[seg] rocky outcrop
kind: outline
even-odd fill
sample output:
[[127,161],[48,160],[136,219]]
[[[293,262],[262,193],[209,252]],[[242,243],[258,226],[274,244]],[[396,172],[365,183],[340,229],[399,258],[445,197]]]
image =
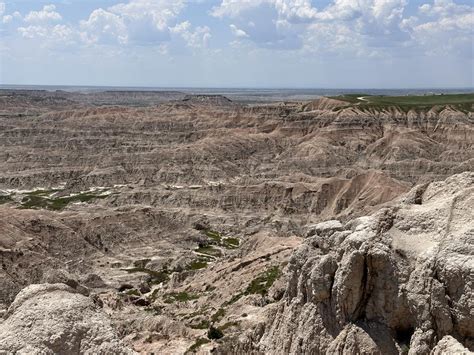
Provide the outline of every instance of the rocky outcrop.
[[218,105],[216,106],[225,105],[223,106],[230,105],[234,105],[234,103],[228,98],[222,95],[197,95],[193,94],[195,95],[186,95],[182,100],[183,102],[200,105]]
[[[121,340],[136,351],[151,353],[182,353],[193,349],[202,353],[215,349],[223,353],[405,353],[444,352],[472,348],[472,223],[472,174],[465,173],[437,183],[456,173],[474,170],[474,131],[472,107],[440,105],[407,110],[395,106],[359,105],[325,98],[306,104],[299,102],[256,103],[256,98],[231,96],[232,101],[220,95],[191,95],[175,92],[129,92],[77,93],[13,90],[0,92],[0,315],[7,315],[0,328],[7,351],[120,353],[112,328],[118,329]],[[208,339],[210,326],[223,332],[222,339]],[[64,285],[29,286],[43,283]]]
[[284,300],[274,307],[274,312],[260,341],[260,350],[272,354],[330,353],[349,354],[360,353],[383,354],[400,354],[459,353],[460,349],[468,348],[473,350],[474,322],[472,315],[474,307],[474,173],[464,173],[423,187],[422,193],[417,186],[408,196],[417,195],[418,199],[406,199],[371,216],[358,218],[347,223],[344,228],[334,221],[311,227],[306,241],[291,257],[289,267],[289,280]]
[[101,311],[90,298],[84,296],[68,286],[63,284],[37,284],[29,286],[21,291],[9,308],[4,320],[0,324],[0,353],[37,354],[134,354],[134,352],[123,345],[116,335],[106,314]]

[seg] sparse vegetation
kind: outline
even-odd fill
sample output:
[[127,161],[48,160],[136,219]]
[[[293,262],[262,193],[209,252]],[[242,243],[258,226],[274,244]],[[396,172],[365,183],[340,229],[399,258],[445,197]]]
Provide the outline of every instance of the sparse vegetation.
[[245,294],[257,294],[266,295],[269,289],[280,275],[280,270],[278,266],[273,266],[260,275],[250,283],[245,292]]
[[239,239],[230,237],[226,237],[228,238],[223,238],[222,242],[224,247],[227,249],[234,249],[238,247],[239,247],[240,244]]
[[221,239],[220,233],[216,231],[209,230],[205,230],[204,233],[206,236],[218,243],[220,243]]
[[237,248],[240,244],[240,242],[238,238],[230,237],[222,237],[220,233],[216,231],[210,230],[203,230],[203,233],[211,240],[210,243],[212,245],[216,245],[222,247],[226,249],[233,249]]
[[0,204],[3,204],[8,203],[13,201],[14,200],[10,197],[12,196],[6,195],[0,195]]
[[193,261],[188,265],[188,269],[191,270],[197,270],[202,269],[207,267],[208,263],[206,260],[205,260],[198,259]]
[[145,308],[145,311],[153,314],[154,315],[161,315],[162,313],[163,307],[161,306],[152,305]]
[[50,190],[44,189],[39,189],[27,193],[27,195],[32,196],[49,196],[55,193],[56,192],[61,191],[58,189],[48,189]]
[[184,302],[197,299],[200,297],[198,295],[190,294],[186,292],[179,292],[177,293],[174,292],[163,295],[163,299],[165,303]]
[[137,272],[147,273],[151,278],[150,283],[153,284],[158,284],[169,281],[169,272],[166,268],[161,271],[156,271],[142,267],[135,267],[133,268],[125,269],[121,269],[128,272],[129,273],[139,273]]
[[195,352],[198,348],[205,344],[206,344],[210,342],[210,340],[203,338],[198,338],[194,344],[185,352],[187,353],[191,353]]
[[223,325],[220,327],[218,328],[223,332],[229,328],[230,328],[234,326],[238,326],[239,324],[239,322],[235,322],[236,321],[232,322],[228,322]]
[[222,252],[218,249],[214,248],[212,245],[208,245],[206,246],[201,246],[197,249],[195,250],[197,253],[209,255],[214,257],[218,257],[222,256]]
[[240,298],[244,296],[244,293],[243,292],[239,292],[239,293],[233,296],[230,300],[225,303],[227,305],[232,304],[238,301]]
[[273,266],[262,274],[258,276],[255,280],[252,281],[245,291],[245,294],[249,295],[254,294],[259,294],[263,296],[267,294],[268,290],[278,278],[280,275],[280,268],[277,266]]
[[207,335],[209,339],[219,339],[223,337],[224,335],[224,334],[221,329],[216,328],[213,326],[211,326],[208,331]]
[[278,278],[281,274],[279,266],[273,266],[261,274],[250,283],[247,287],[245,291],[238,293],[231,298],[226,304],[232,304],[238,301],[242,297],[246,295],[255,294],[259,294],[265,296],[270,288],[273,284]]
[[188,324],[189,327],[193,329],[208,329],[210,326],[210,322],[207,320],[202,320],[202,321],[196,324],[192,323]]
[[96,192],[84,192],[69,196],[59,197],[54,197],[50,195],[58,190],[37,190],[32,192],[26,193],[21,202],[21,206],[18,208],[25,209],[47,209],[57,211],[64,209],[68,204],[77,202],[88,203],[96,199],[103,199],[109,196],[104,194],[108,190],[103,190]]
[[209,306],[204,306],[198,310],[189,314],[186,314],[182,315],[182,320],[192,319],[193,318],[197,316],[202,315],[207,311],[208,307]]
[[215,323],[219,321],[223,318],[225,314],[225,310],[222,308],[221,307],[218,311],[211,316],[211,320],[214,324]]

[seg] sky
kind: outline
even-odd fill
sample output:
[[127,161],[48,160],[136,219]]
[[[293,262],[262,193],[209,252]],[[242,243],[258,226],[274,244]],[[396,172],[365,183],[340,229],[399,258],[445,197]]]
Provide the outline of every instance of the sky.
[[170,87],[328,88],[397,88],[474,87],[474,5],[470,0],[168,0],[0,0],[0,84]]

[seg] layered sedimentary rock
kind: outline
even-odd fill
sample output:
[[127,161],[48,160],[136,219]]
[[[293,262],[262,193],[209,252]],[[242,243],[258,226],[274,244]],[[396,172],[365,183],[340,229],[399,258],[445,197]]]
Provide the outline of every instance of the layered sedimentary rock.
[[[256,353],[442,353],[472,350],[472,172],[474,159],[472,110],[446,105],[407,111],[396,107],[373,108],[325,98],[312,102],[245,104],[217,95],[188,96],[175,92],[147,93],[130,92],[80,93],[4,91],[0,93],[0,294],[1,333],[0,349],[5,351],[102,352],[182,353],[187,352]],[[54,315],[55,329],[66,348],[62,349],[48,329],[47,311]],[[29,338],[23,318],[36,320]]]
[[270,353],[337,353],[341,354],[366,353],[391,354],[405,353],[416,354],[469,352],[467,348],[473,349],[474,269],[474,173],[464,173],[424,187],[418,186],[399,202],[372,215],[351,220],[342,228],[337,223],[317,225],[309,229],[309,236],[298,250],[292,255],[288,269],[289,279],[284,299],[274,307],[275,314],[270,319],[260,343],[261,350]]

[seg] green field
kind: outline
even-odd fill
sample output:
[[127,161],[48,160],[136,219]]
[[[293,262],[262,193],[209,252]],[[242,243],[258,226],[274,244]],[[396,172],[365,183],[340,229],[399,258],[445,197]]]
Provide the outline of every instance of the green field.
[[359,94],[353,94],[329,97],[329,98],[348,102],[358,106],[363,109],[376,108],[398,107],[403,110],[416,109],[428,109],[434,106],[446,106],[448,105],[464,111],[473,111],[474,101],[474,93],[464,94],[453,94],[421,95],[392,96],[374,95],[368,95],[361,93]]
[[109,196],[102,194],[106,191],[101,191],[100,193],[92,192],[82,192],[71,196],[57,197],[52,197],[50,194],[58,190],[35,190],[37,191],[30,192],[25,195],[21,201],[21,206],[18,208],[25,209],[47,209],[57,211],[64,209],[68,204],[77,202],[88,203],[96,199],[104,199]]

